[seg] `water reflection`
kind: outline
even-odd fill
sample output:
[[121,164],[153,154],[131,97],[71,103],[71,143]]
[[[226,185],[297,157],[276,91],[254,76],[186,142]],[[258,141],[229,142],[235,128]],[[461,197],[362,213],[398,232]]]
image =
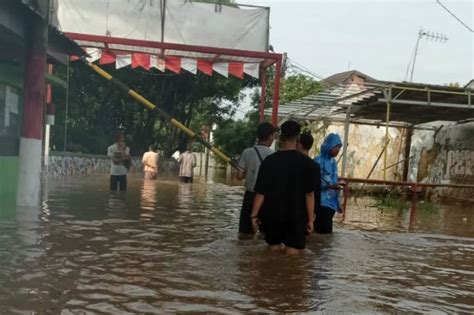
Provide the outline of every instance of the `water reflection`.
[[35,312],[71,314],[78,313],[150,313],[199,312],[219,313],[270,312],[417,312],[474,313],[473,291],[474,283],[474,248],[472,222],[474,214],[467,209],[447,208],[433,212],[418,212],[412,234],[407,232],[407,212],[375,212],[371,214],[356,214],[344,224],[337,224],[335,234],[309,237],[304,255],[293,257],[268,252],[261,237],[238,240],[237,226],[243,191],[242,187],[225,185],[220,178],[214,178],[212,184],[183,184],[169,180],[147,181],[131,176],[127,194],[109,193],[106,176],[97,178],[79,177],[48,183],[41,209],[16,209],[16,217],[1,219],[0,227],[0,313]]

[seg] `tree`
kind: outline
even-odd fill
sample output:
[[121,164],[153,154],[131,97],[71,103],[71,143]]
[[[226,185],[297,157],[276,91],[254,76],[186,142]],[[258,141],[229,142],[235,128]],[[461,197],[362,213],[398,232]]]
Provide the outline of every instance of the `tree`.
[[[186,136],[173,127],[155,112],[148,110],[116,88],[113,84],[101,78],[80,62],[71,63],[68,122],[68,151],[103,154],[107,146],[112,140],[115,133],[119,130],[123,131],[130,146],[132,154],[139,155],[152,143],[156,144],[169,156],[177,146],[185,144],[187,140]],[[163,74],[154,69],[148,72],[136,69],[126,68],[117,70],[111,65],[103,67],[111,74],[143,95],[166,112],[187,126],[192,126],[195,118],[208,122],[217,121],[232,113],[238,104],[241,88],[257,84],[255,79],[224,78],[218,75],[209,76],[199,73],[195,75],[188,73],[176,74],[168,72]],[[65,107],[61,105],[57,107],[57,124],[54,129],[52,141],[56,149],[63,148],[64,134]],[[57,104],[65,104],[65,92],[56,90],[53,98]],[[57,75],[65,78],[65,69],[59,69]]]
[[[245,148],[254,145],[256,138],[256,127],[258,124],[258,110],[260,97],[257,89],[252,97],[252,105],[253,109],[248,113],[244,119],[238,120],[229,119],[219,124],[215,134],[215,143],[233,157],[238,157]],[[321,86],[319,82],[308,76],[300,74],[285,77],[281,80],[280,93],[280,104],[284,104],[303,97],[317,93],[321,90]],[[274,78],[273,72],[270,72],[268,76],[269,93],[266,103],[266,108],[272,107],[272,101]]]

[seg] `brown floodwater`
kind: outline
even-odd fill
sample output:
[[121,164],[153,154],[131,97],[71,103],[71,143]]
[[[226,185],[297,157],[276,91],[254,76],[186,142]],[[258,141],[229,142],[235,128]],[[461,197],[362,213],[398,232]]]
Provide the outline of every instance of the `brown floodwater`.
[[45,181],[41,208],[2,209],[0,220],[0,314],[26,314],[159,313],[192,312],[219,313],[332,312],[363,313],[474,313],[474,212],[472,208],[448,207],[420,209],[411,223],[407,211],[379,210],[367,199],[358,200],[349,210],[344,223],[337,223],[333,235],[309,237],[304,255],[293,257],[268,252],[260,237],[243,239],[237,238],[237,228],[243,188],[221,179],[206,183],[182,184],[172,180],[144,181],[134,175],[129,178],[129,189],[125,195],[108,193],[108,176],[79,177]]

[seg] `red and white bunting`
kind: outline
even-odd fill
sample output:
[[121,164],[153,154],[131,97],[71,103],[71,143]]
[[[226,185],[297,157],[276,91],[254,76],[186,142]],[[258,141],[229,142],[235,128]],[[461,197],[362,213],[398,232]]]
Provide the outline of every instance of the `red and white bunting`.
[[116,65],[116,69],[118,69],[131,65],[132,60],[132,56],[130,55],[117,55],[115,65]]
[[229,63],[221,62],[217,62],[213,64],[213,70],[218,73],[227,78],[228,78],[229,68]]
[[[99,64],[108,64],[115,63],[116,70],[128,66],[135,68],[141,68],[148,70],[155,68],[163,72],[167,69],[168,70],[178,74],[181,73],[181,69],[185,70],[196,75],[198,70],[203,73],[210,76],[215,72],[227,78],[229,74],[238,78],[243,79],[245,74],[255,78],[259,78],[259,71],[260,67],[259,63],[225,62],[217,62],[213,63],[208,60],[187,58],[175,56],[168,56],[163,59],[158,56],[145,53],[119,54],[106,50],[102,50],[98,48],[85,48],[89,56],[87,59],[90,63],[99,60]],[[70,60],[76,60],[72,55]]]
[[181,60],[181,68],[193,74],[197,74],[197,59],[183,58]]
[[153,55],[151,55],[150,58],[150,66],[153,68],[155,68],[162,72],[164,72],[166,68],[165,64],[165,60],[162,59],[157,56]]

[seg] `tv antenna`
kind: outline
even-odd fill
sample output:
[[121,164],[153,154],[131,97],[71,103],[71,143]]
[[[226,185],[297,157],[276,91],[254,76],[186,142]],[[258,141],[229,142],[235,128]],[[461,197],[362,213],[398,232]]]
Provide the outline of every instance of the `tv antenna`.
[[414,81],[413,80],[413,76],[416,62],[417,55],[418,53],[419,43],[422,38],[424,38],[428,40],[441,43],[445,43],[448,39],[448,37],[444,34],[427,31],[420,27],[420,30],[419,30],[415,48],[414,53],[413,60],[410,77],[410,82]]

